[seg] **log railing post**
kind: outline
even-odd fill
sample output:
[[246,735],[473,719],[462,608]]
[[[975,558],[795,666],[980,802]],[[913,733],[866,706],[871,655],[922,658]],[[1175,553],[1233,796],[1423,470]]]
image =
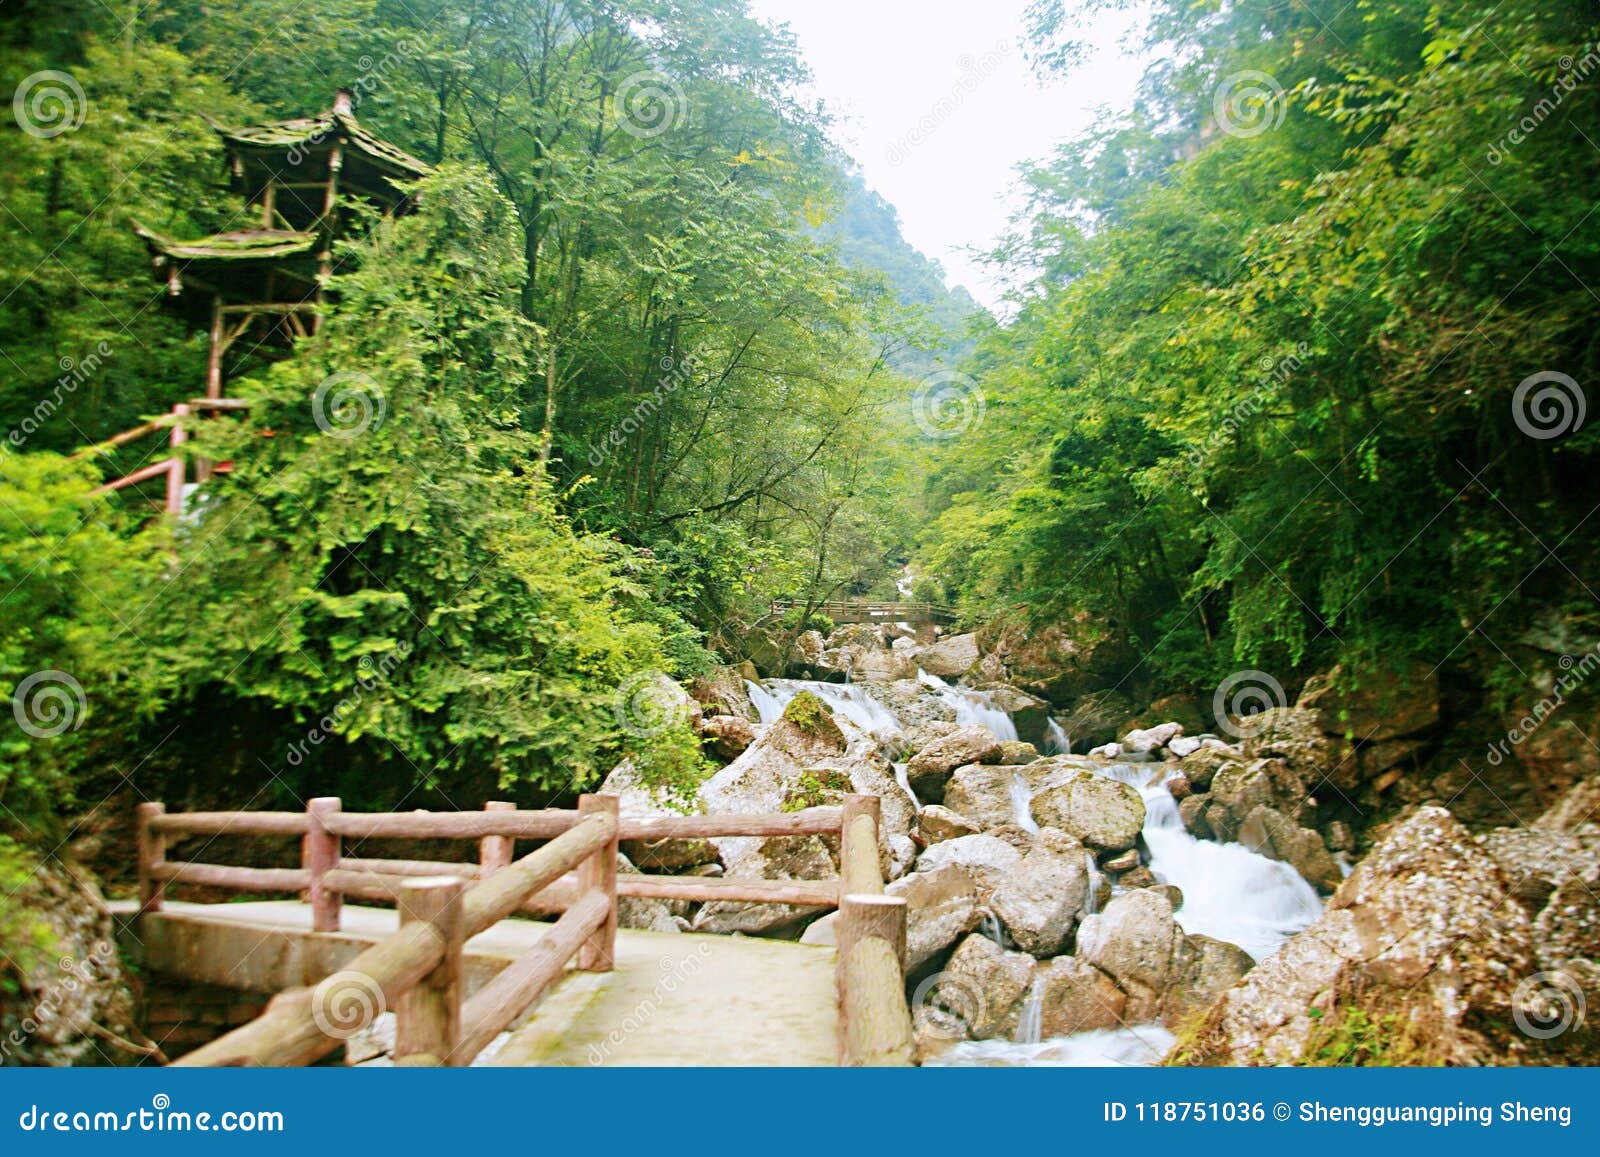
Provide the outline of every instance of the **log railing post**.
[[166,486],[166,513],[176,517],[183,513],[183,490],[187,469],[180,449],[188,437],[183,422],[191,413],[190,406],[181,403],[173,406],[172,411],[174,418],[169,438],[172,451]]
[[308,898],[312,909],[312,924],[314,932],[335,932],[341,928],[342,894],[326,886],[325,874],[338,868],[341,852],[341,838],[327,829],[326,819],[342,810],[339,797],[317,797],[307,803],[308,826],[302,842],[302,866],[309,874]]
[[879,855],[879,827],[882,801],[875,795],[852,794],[845,797],[842,812],[840,850],[841,895],[879,893],[884,889]]
[[905,993],[904,966],[906,950],[906,898],[876,894],[842,895],[836,932],[838,961],[837,984],[840,998],[839,1057],[841,1065],[910,1065],[914,1057],[913,1028]]
[[444,953],[436,968],[396,999],[394,1060],[399,1065],[430,1066],[468,1063],[471,1058],[457,1058],[454,1054],[461,1032],[461,961],[464,930],[462,897],[466,885],[459,877],[441,876],[407,880],[402,886],[398,897],[401,927],[422,921],[432,925],[443,943]]
[[156,880],[152,873],[152,867],[165,859],[166,835],[152,830],[151,821],[165,813],[164,804],[159,802],[142,802],[136,806],[136,823],[137,871],[140,901],[140,913],[157,912],[162,909],[166,887],[165,882]]
[[[505,836],[487,836],[479,840],[479,878],[487,878],[513,862],[515,841],[513,837]],[[495,812],[516,811],[516,803],[504,801],[489,801],[484,804],[485,811]]]
[[[617,869],[618,839],[614,829],[611,839],[578,867],[580,899],[592,890],[599,890],[606,898],[609,910],[606,920],[585,942],[577,957],[576,966],[579,970],[604,972],[613,970],[617,927]],[[608,814],[615,820],[619,814],[619,799],[616,795],[598,794],[583,794],[579,801],[579,811],[584,814]]]

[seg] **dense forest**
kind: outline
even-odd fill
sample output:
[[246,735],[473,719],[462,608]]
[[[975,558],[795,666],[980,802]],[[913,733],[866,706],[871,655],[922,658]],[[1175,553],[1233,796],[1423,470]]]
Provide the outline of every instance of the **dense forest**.
[[[1583,411],[1597,362],[1599,47],[1590,3],[1157,2],[1147,30],[1154,59],[1135,107],[1026,168],[1027,208],[991,259],[1012,290],[995,320],[901,238],[894,212],[829,141],[830,111],[800,98],[806,69],[788,32],[753,20],[740,0],[329,0],[309,12],[284,0],[115,6],[71,0],[8,6],[0,42],[15,118],[0,179],[4,217],[0,671],[27,726],[0,736],[0,800],[9,837],[50,846],[136,795],[255,808],[334,787],[354,804],[387,807],[570,793],[631,755],[656,783],[683,788],[705,773],[700,741],[684,726],[638,734],[617,704],[641,678],[688,679],[745,656],[774,599],[814,604],[842,594],[888,593],[908,562],[924,597],[959,603],[970,623],[1097,623],[1128,641],[1122,691],[1202,693],[1245,666],[1297,683],[1312,671],[1424,661],[1493,698],[1525,687],[1512,642],[1541,623],[1593,634],[1595,434]],[[146,494],[92,495],[161,449],[105,442],[200,389],[206,336],[167,304],[135,225],[175,238],[228,233],[243,219],[214,129],[318,114],[342,85],[366,129],[427,163],[410,214],[349,213],[317,328],[286,357],[240,346],[222,368],[250,417],[197,421],[183,454],[232,466],[181,520],[152,518]],[[1024,46],[1043,81],[1074,68],[1099,5],[1038,0]]]
[[[995,259],[1014,278],[1017,317],[985,340],[969,371],[987,401],[986,420],[953,444],[924,498],[938,522],[925,548],[928,567],[975,607],[1011,601],[1044,618],[1090,612],[1130,632],[1140,686],[1206,688],[1242,665],[1290,675],[1337,662],[1466,667],[1525,696],[1529,679],[1507,653],[1538,618],[1562,618],[1593,634],[1597,572],[1585,524],[1595,507],[1596,431],[1583,412],[1595,371],[1600,231],[1593,216],[1600,173],[1596,10],[1588,3],[1246,3],[1157,3],[1149,34],[1162,50],[1134,108],[1027,169],[1028,211]],[[1042,0],[1032,8],[1032,59],[1045,73],[1072,68],[1096,6]]]
[[[7,83],[46,74],[25,99],[40,131],[12,131],[0,191],[9,219],[0,338],[7,360],[0,424],[13,432],[5,454],[3,664],[8,685],[45,670],[25,710],[70,723],[48,739],[8,732],[0,788],[12,824],[31,831],[127,790],[262,806],[332,780],[350,797],[389,807],[430,792],[478,799],[495,788],[566,790],[596,781],[629,747],[616,689],[643,672],[683,678],[705,671],[777,595],[805,599],[884,581],[912,545],[894,510],[898,465],[882,446],[912,426],[897,410],[912,372],[954,355],[971,300],[949,294],[936,267],[901,241],[894,216],[826,142],[827,114],[791,96],[804,71],[787,36],[748,19],[741,4],[332,3],[309,16],[276,1],[235,5],[159,4],[126,14],[98,4],[24,5],[3,30]],[[245,207],[227,189],[215,124],[244,125],[325,111],[338,84],[352,89],[363,125],[432,165],[414,214],[347,231],[324,326],[284,361],[241,346],[224,367],[230,394],[251,401],[251,422],[203,422],[189,452],[236,465],[183,526],[153,524],[140,500],[90,498],[89,485],[136,469],[162,449],[145,444],[72,456],[197,392],[205,372],[205,338],[167,308],[133,225],[184,238],[240,229]],[[664,782],[693,781],[701,767],[693,736],[671,733],[634,752]],[[307,400],[324,397],[362,436],[329,437]]]

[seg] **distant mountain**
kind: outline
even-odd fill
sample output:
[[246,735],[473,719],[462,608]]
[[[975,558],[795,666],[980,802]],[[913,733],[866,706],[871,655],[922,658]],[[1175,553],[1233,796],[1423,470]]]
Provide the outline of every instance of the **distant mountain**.
[[848,171],[840,175],[844,194],[839,214],[821,226],[820,235],[835,244],[842,259],[852,266],[880,271],[901,304],[922,310],[933,333],[941,337],[934,349],[907,359],[912,368],[926,368],[932,363],[951,365],[971,351],[970,322],[984,310],[964,287],[947,287],[943,266],[914,248],[902,235],[898,214],[893,205],[868,187],[859,173]]

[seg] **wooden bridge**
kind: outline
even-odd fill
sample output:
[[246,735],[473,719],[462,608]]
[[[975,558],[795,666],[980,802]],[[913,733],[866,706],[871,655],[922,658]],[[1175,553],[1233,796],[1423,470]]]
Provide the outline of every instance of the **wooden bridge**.
[[[137,931],[147,971],[187,981],[276,994],[260,1016],[176,1060],[178,1065],[306,1065],[325,1058],[385,1009],[394,1012],[393,1062],[400,1065],[757,1064],[905,1065],[912,1062],[911,1026],[904,985],[906,901],[883,894],[878,796],[847,796],[842,804],[769,815],[620,817],[616,796],[587,795],[576,810],[525,811],[493,802],[482,812],[365,814],[344,812],[337,798],[313,799],[304,812],[167,812],[156,802],[139,806]],[[839,838],[840,876],[816,881],[618,874],[618,841],[725,837],[830,836]],[[618,899],[623,897],[778,904],[837,909],[836,948],[753,938],[617,930]],[[300,868],[261,868],[167,859],[168,843],[186,836],[244,836],[300,838]],[[477,840],[476,863],[345,857],[346,839]],[[170,885],[195,885],[250,893],[301,892],[304,900],[206,904],[171,902]],[[394,909],[344,904],[345,898],[392,902]],[[518,840],[542,841],[536,849],[516,859]]]
[[[810,613],[826,616],[837,624],[903,622],[914,625],[923,624],[951,624],[959,619],[958,608],[925,602],[879,602],[864,600],[838,600],[821,603],[810,607]],[[791,600],[775,600],[771,605],[771,613],[776,616],[797,608],[805,610],[809,604]]]

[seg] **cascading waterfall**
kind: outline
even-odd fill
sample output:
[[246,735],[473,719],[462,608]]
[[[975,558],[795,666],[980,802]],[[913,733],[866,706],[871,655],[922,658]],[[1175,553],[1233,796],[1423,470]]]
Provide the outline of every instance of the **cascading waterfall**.
[[1015,823],[1031,833],[1037,833],[1039,828],[1031,813],[1031,804],[1032,792],[1025,774],[1019,769],[1013,775],[1010,791],[1010,795]]
[[1059,722],[1055,717],[1051,716],[1047,719],[1046,746],[1044,754],[1049,755],[1059,755],[1070,754],[1071,739]]
[[1041,1043],[1042,1032],[1043,978],[1036,975],[1022,1006],[1016,1037],[1016,1043],[1025,1045]]
[[1104,877],[1098,866],[1094,853],[1086,851],[1085,855],[1087,879],[1087,896],[1084,911],[1084,915],[1093,915],[1098,913],[1099,909],[1098,896]]
[[901,726],[897,717],[859,685],[839,684],[808,680],[770,680],[764,685],[746,681],[747,690],[763,725],[776,721],[790,701],[802,691],[809,691],[835,712],[843,716],[862,729],[876,736],[886,736],[899,733]]
[[1014,723],[1006,712],[993,704],[992,697],[983,692],[952,686],[937,676],[929,674],[919,668],[917,678],[918,682],[934,691],[954,711],[956,723],[963,725],[976,724],[987,727],[998,739],[1014,741],[1019,738]]

